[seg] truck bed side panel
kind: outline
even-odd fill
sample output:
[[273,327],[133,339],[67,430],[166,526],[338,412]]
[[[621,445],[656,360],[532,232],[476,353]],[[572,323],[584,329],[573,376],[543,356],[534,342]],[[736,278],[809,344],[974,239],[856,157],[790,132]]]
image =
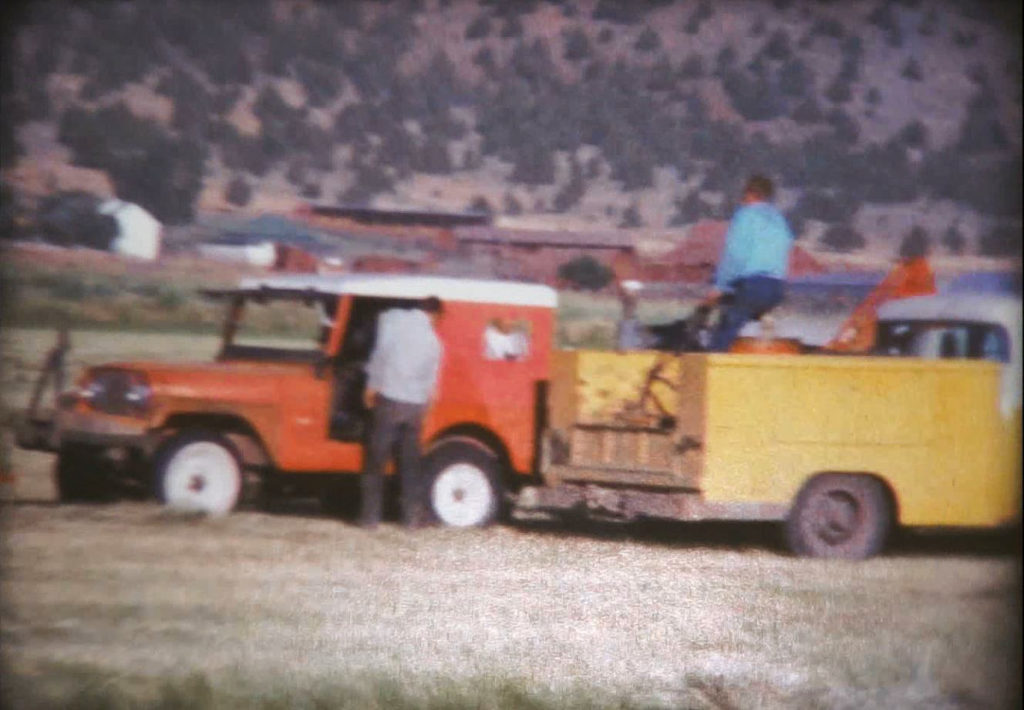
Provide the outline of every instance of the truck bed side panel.
[[999,367],[993,363],[958,361],[925,361],[893,358],[792,356],[689,356],[707,360],[707,418],[703,493],[708,501],[790,503],[808,476],[827,471],[872,473],[884,479],[895,493],[901,523],[911,525],[990,525],[1008,521],[1018,508],[1019,488],[1013,452],[1019,451],[1019,433],[998,413]]

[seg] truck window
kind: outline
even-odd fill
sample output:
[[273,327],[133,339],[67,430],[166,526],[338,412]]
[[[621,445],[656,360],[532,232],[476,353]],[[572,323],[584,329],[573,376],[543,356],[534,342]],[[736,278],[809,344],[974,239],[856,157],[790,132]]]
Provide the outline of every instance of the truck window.
[[515,320],[503,317],[495,317],[489,321],[482,334],[482,349],[484,359],[502,361],[523,361],[530,353],[530,333],[529,322],[524,320]]
[[329,330],[338,299],[331,297],[303,298],[291,294],[283,295],[269,294],[246,297],[243,302],[229,340],[224,343],[222,357],[229,359],[290,360],[301,360],[314,358],[322,349],[325,330]]
[[971,359],[984,359],[1006,363],[1010,359],[1008,335],[1003,327],[993,324],[975,323],[921,322],[889,322],[879,324],[876,353],[884,355],[897,356],[909,356],[940,359],[964,358]]

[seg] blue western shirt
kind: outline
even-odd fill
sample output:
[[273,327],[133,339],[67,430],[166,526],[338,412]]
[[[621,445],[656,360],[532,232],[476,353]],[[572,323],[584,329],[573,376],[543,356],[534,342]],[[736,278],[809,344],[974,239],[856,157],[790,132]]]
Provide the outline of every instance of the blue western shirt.
[[761,275],[784,280],[788,269],[789,253],[794,237],[783,215],[772,205],[766,202],[758,202],[742,206],[736,211],[728,229],[721,257],[715,274],[714,285],[720,291],[731,290],[733,282],[738,279],[756,275]]

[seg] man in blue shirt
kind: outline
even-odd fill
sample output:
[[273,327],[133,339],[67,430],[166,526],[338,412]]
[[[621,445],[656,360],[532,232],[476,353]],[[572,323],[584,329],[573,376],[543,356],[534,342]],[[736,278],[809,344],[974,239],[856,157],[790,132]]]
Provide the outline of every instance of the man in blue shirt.
[[774,185],[770,179],[761,175],[753,175],[746,183],[740,208],[735,213],[729,227],[715,276],[713,289],[705,299],[705,303],[717,303],[726,294],[731,294],[731,301],[725,305],[718,324],[711,336],[709,349],[716,352],[727,352],[743,326],[749,321],[760,317],[783,301],[784,281],[788,269],[789,253],[794,237],[783,215],[770,203],[774,195]]
[[365,453],[360,520],[361,526],[373,529],[381,520],[384,467],[396,442],[398,446],[398,465],[402,521],[408,527],[417,527],[422,524],[421,508],[424,495],[420,472],[420,437],[423,417],[436,389],[441,366],[442,345],[435,331],[436,323],[442,312],[441,302],[434,296],[421,301],[416,308],[387,310],[379,317],[375,345],[366,366],[367,378],[365,405],[372,410],[372,423]]

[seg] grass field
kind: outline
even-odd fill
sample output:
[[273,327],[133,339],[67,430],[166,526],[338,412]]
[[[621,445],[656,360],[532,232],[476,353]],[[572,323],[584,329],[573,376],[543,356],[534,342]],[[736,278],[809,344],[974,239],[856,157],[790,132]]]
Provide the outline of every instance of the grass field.
[[247,511],[220,520],[176,517],[148,504],[55,507],[40,499],[7,504],[4,510],[3,642],[7,699],[13,707],[334,707],[695,707],[722,708],[849,707],[945,708],[1006,707],[1018,641],[1012,621],[1016,576],[1012,559],[956,541],[909,544],[882,558],[856,564],[800,560],[781,554],[767,528],[679,526],[507,526],[471,531],[432,529],[412,534],[388,525],[374,534],[300,508],[284,516]]
[[[413,534],[389,525],[372,534],[300,502],[277,514],[248,509],[218,520],[172,515],[151,502],[90,506],[55,505],[48,454],[10,451],[14,481],[2,484],[2,705],[20,708],[452,708],[1003,708],[1015,704],[1019,653],[1019,569],[1012,544],[987,536],[904,536],[884,557],[855,563],[794,559],[783,552],[775,527],[762,525],[604,524],[516,522],[480,531],[430,529]],[[217,348],[215,336],[73,332],[72,369],[112,358],[209,359]],[[7,330],[3,335],[3,394],[9,409],[23,406],[51,331]]]

